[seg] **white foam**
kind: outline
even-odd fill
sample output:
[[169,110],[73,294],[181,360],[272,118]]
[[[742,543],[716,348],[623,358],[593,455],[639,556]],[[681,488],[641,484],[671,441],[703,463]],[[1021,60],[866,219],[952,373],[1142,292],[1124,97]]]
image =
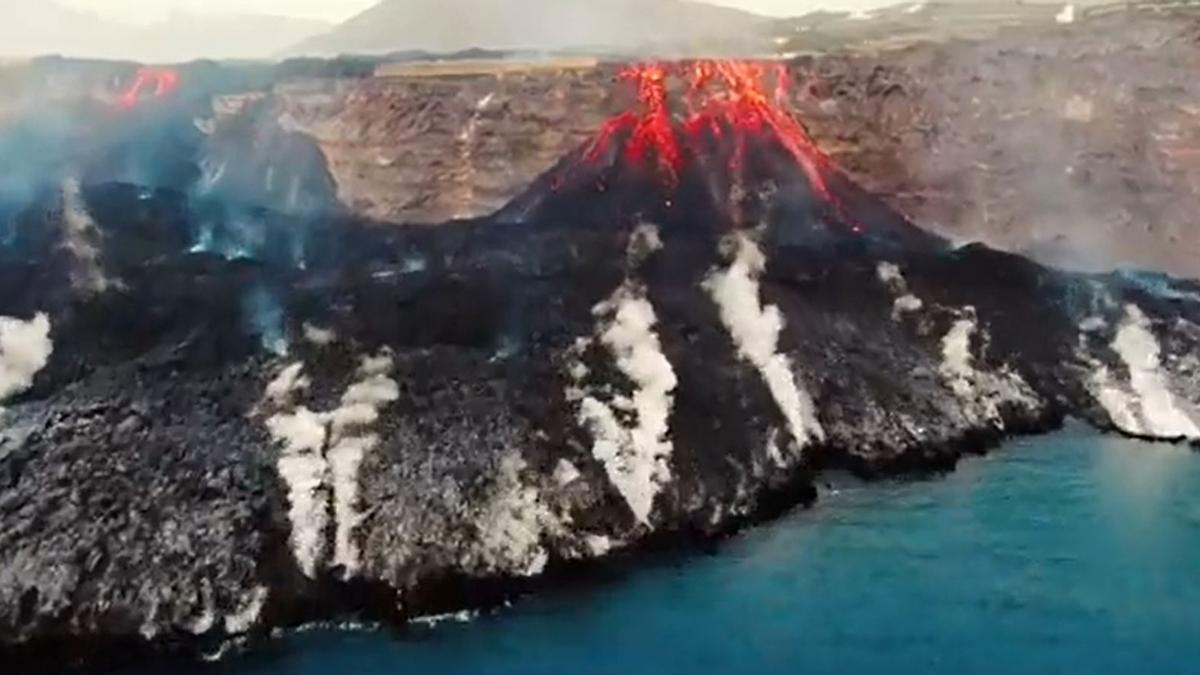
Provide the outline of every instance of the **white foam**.
[[[633,397],[623,404],[614,398],[607,404],[594,395],[584,397],[580,407],[580,420],[590,429],[594,437],[593,454],[604,466],[610,480],[625,499],[637,520],[648,525],[655,498],[663,486],[671,480],[669,461],[674,447],[668,437],[669,423],[677,381],[673,368],[663,352],[655,327],[658,318],[642,290],[627,282],[607,300],[593,309],[601,324],[599,339],[614,356],[618,369],[634,383]],[[634,426],[627,428],[621,425],[614,411],[615,406],[632,412],[636,419]]]
[[1074,4],[1067,3],[1059,13],[1055,15],[1055,19],[1056,23],[1065,25],[1073,23],[1076,19],[1076,8]]
[[5,400],[30,388],[37,373],[45,367],[53,351],[53,344],[50,337],[51,325],[48,315],[40,313],[28,321],[10,317],[0,317],[0,401]]
[[462,611],[420,617],[412,618],[410,623],[432,628],[445,623],[458,623],[462,624],[469,623],[479,617],[479,610],[460,610]]
[[766,260],[756,243],[746,236],[740,234],[734,242],[737,248],[733,264],[726,270],[715,272],[703,284],[718,307],[722,322],[729,332],[741,358],[754,366],[763,378],[777,405],[786,419],[790,433],[800,448],[824,438],[824,432],[817,419],[812,399],[801,388],[793,371],[791,359],[778,351],[778,341],[784,326],[784,320],[778,306],[762,306],[758,278],[765,269]]
[[[1117,405],[1110,411],[1116,424],[1118,419],[1126,420],[1126,431],[1165,438],[1200,438],[1200,429],[1187,413],[1180,408],[1176,399],[1170,390],[1169,382],[1161,364],[1161,347],[1150,329],[1149,320],[1137,306],[1131,304],[1126,307],[1126,315],[1111,346],[1128,368],[1130,375],[1129,385],[1136,398],[1135,410],[1142,423],[1139,431],[1133,431],[1138,425],[1129,424],[1127,415]],[[1109,392],[1101,402],[1106,408],[1116,403],[1116,398]]]

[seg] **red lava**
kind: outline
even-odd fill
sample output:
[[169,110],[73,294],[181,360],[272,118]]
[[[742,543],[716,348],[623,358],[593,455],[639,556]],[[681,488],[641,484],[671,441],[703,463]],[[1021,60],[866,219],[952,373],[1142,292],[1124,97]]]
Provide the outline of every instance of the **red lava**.
[[157,99],[168,95],[178,87],[180,79],[178,72],[173,69],[144,67],[138,70],[133,82],[120,95],[118,101],[120,107],[127,110],[133,108],[143,101],[147,96]]
[[[826,177],[833,165],[817,146],[802,123],[786,108],[791,79],[785,65],[751,61],[707,60],[674,64],[648,63],[630,66],[620,71],[619,80],[633,84],[637,95],[636,108],[612,117],[600,128],[584,156],[584,162],[595,163],[607,156],[615,143],[623,143],[620,149],[623,160],[639,166],[652,166],[668,189],[674,189],[689,157],[695,156],[705,137],[732,143],[729,170],[735,180],[742,180],[748,140],[765,136],[775,139],[795,161],[805,175],[815,194],[833,207],[856,230],[860,229],[844,212],[829,187]],[[672,82],[683,92],[679,97],[670,97]],[[672,99],[680,102],[682,109],[678,114],[672,110]]]

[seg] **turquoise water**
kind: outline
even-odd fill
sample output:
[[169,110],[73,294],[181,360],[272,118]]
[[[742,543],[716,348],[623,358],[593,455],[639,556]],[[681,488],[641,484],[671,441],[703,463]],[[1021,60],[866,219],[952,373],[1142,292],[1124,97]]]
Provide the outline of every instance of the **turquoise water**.
[[854,674],[859,673],[1200,673],[1200,455],[1182,447],[1136,443],[1071,430],[1054,436],[1015,443],[985,458],[968,461],[953,475],[924,481],[865,485],[838,479],[818,506],[733,540],[714,554],[659,565],[592,589],[527,600],[505,613],[464,624],[446,623],[410,634],[311,632],[291,636],[261,652],[227,662],[218,670],[237,675],[462,673],[575,675],[590,673]]

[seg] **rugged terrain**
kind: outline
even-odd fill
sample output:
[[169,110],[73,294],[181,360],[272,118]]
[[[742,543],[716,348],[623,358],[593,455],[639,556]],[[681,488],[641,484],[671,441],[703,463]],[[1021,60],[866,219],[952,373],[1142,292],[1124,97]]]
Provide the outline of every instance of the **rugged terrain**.
[[[1003,109],[1086,129],[1074,142],[1109,153],[1071,193],[1113,204],[1171,205],[1195,198],[1181,176],[1153,172],[1155,156],[1126,149],[1135,113],[1102,107],[1108,89],[1087,90],[1090,118],[1075,89],[1029,98],[973,95],[990,82],[1021,80],[1036,63],[1086,53],[1090,65],[1123,31],[1096,23],[1090,41],[1069,29],[997,42],[912,47],[887,57],[831,55],[789,65],[798,87],[783,97],[759,81],[767,64],[679,64],[518,75],[391,80],[226,72],[207,64],[170,73],[103,64],[99,72],[142,85],[106,94],[102,85],[52,114],[29,115],[21,101],[0,136],[0,395],[6,407],[0,445],[0,651],[22,664],[107,663],[157,650],[194,654],[312,620],[357,617],[400,623],[412,617],[494,604],[598,562],[665,544],[704,542],[813,499],[820,471],[843,467],[866,477],[945,469],[1011,435],[1049,430],[1073,416],[1106,431],[1148,438],[1200,442],[1200,285],[1154,272],[1066,272],[1006,251],[951,239],[979,232],[1012,249],[1033,248],[1045,235],[1026,219],[1061,206],[1048,173],[1056,149],[1022,137]],[[1145,85],[1176,88],[1171,69],[1195,47],[1188,21],[1148,18],[1133,27],[1164,38],[1160,57],[1122,43]],[[1109,228],[1139,245],[1112,256],[1172,270],[1189,233],[1164,244],[1150,217]],[[1063,250],[1089,253],[1096,231],[1045,220],[1064,231]],[[1164,95],[1137,101],[1151,125],[1170,119],[1179,102]],[[933,159],[989,164],[971,182]],[[939,50],[978,57],[959,68],[923,60]],[[72,69],[57,85],[96,79]],[[953,108],[960,95],[980,99],[979,108]]]

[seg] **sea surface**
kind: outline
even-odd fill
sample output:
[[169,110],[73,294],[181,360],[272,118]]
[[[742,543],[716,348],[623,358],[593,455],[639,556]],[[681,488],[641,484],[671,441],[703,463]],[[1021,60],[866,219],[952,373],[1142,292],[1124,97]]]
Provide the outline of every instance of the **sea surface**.
[[737,537],[712,553],[661,562],[595,586],[527,599],[500,613],[464,622],[448,621],[404,633],[320,630],[301,631],[255,652],[225,661],[215,671],[237,675],[546,674],[757,674],[1170,673],[1200,673],[1200,454],[1183,447],[1130,442],[1073,428],[1056,435],[1013,443],[984,458],[968,460],[953,475],[865,485],[848,478],[833,477],[818,506]]

